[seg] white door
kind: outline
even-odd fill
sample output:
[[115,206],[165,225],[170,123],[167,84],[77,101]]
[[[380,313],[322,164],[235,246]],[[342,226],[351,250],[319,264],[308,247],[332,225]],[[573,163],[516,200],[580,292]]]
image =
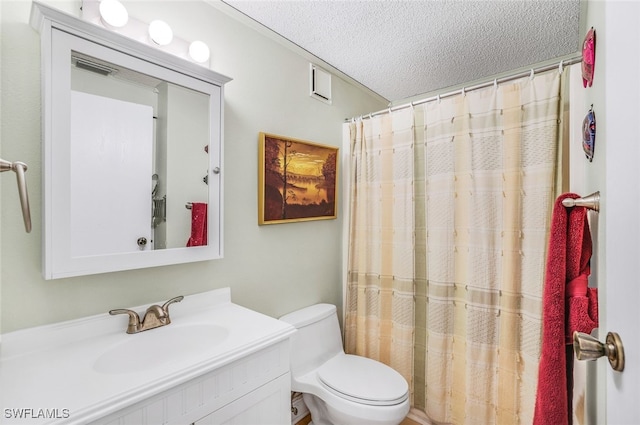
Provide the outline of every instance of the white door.
[[599,187],[602,195],[601,210],[598,219],[597,261],[600,266],[598,277],[600,308],[599,340],[603,341],[609,331],[618,332],[624,345],[626,364],[623,372],[614,372],[605,358],[597,360],[598,374],[588,380],[588,391],[597,394],[597,413],[588,405],[589,424],[607,424],[611,425],[640,424],[640,277],[638,273],[640,262],[640,39],[640,2],[607,0],[606,2],[590,1],[588,6],[603,13],[599,19],[603,25],[596,28],[596,58],[593,102],[600,112],[597,116],[596,155],[600,154],[603,166],[596,166],[586,173],[592,187]]
[[76,91],[71,91],[71,125],[70,129],[71,183],[70,193],[71,213],[70,233],[72,257],[111,254],[147,249],[151,244],[138,245],[139,237],[151,242],[151,214],[153,123],[153,109],[149,106]]

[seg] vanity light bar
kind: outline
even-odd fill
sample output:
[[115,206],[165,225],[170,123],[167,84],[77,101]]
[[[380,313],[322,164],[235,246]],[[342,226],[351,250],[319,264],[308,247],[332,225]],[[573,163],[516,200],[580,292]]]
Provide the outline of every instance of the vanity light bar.
[[[82,19],[93,23],[146,44],[159,48],[174,55],[206,67],[210,67],[210,59],[211,53],[208,46],[201,40],[188,42],[175,36],[171,28],[166,22],[155,20],[148,24],[129,16],[124,5],[119,0],[82,0]],[[116,11],[118,18],[112,18],[111,13],[116,15]]]

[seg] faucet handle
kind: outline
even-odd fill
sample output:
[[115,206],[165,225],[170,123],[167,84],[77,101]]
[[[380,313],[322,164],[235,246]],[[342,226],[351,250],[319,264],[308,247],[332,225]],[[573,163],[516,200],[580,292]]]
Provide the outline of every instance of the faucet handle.
[[140,320],[139,315],[135,311],[127,309],[116,309],[108,311],[110,315],[125,314],[129,314],[129,321],[127,329],[127,333],[132,334],[138,332],[140,325]]
[[162,305],[162,309],[168,317],[169,311],[168,309],[170,304],[182,301],[184,298],[184,296],[177,296],[167,301]]
[[147,310],[141,323],[139,315],[135,311],[127,309],[118,309],[110,310],[109,314],[113,315],[122,314],[129,314],[129,321],[127,329],[127,334],[132,334],[170,324],[171,322],[168,309],[170,304],[181,301],[183,300],[184,296],[177,296],[164,303],[162,307],[155,305],[150,306]]

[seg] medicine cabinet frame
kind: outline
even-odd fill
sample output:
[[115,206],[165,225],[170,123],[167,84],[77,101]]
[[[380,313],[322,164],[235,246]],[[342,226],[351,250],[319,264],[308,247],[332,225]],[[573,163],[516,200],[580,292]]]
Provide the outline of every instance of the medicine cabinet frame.
[[[43,195],[42,272],[45,280],[217,259],[223,257],[223,139],[224,84],[232,79],[202,66],[73,16],[36,1],[32,4],[30,24],[41,36],[42,142],[42,189]],[[61,95],[59,91],[71,88],[69,82],[54,81],[56,67],[70,67],[70,55],[59,56],[60,48],[54,49],[54,37],[59,40],[61,36],[69,40],[69,46],[83,46],[83,53],[109,62],[120,55],[142,65],[144,69],[131,68],[142,73],[152,69],[160,79],[209,95],[209,108],[208,169],[201,171],[208,191],[207,225],[209,242],[204,246],[185,246],[190,235],[185,233],[185,245],[177,248],[150,249],[94,255],[73,256],[71,250],[69,193],[71,180],[68,169],[70,157],[64,146],[62,156],[53,151],[70,143],[70,126],[68,122],[56,122],[56,117],[70,117],[71,111],[61,113],[58,108],[71,109],[71,103],[56,101],[70,99],[70,93]],[[101,58],[100,52],[109,53],[106,58]]]

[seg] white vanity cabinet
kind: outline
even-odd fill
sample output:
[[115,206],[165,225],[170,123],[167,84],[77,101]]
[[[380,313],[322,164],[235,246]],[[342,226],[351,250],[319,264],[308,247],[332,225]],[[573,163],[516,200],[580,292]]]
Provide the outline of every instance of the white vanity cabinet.
[[[182,301],[171,305],[171,324],[134,334],[126,334],[128,319],[125,315],[111,316],[106,313],[90,317],[3,334],[0,355],[0,424],[47,425],[224,425],[284,425],[290,423],[291,400],[290,365],[290,338],[297,332],[290,324],[231,303],[229,287],[186,296]],[[137,312],[146,310],[146,305],[129,308]]]
[[244,424],[248,425],[253,424],[290,424],[290,378],[288,374],[273,381],[218,410],[195,422],[194,425],[221,425]]
[[285,340],[267,347],[253,354],[138,403],[128,408],[91,423],[93,425],[149,425],[172,424],[220,425],[227,424],[265,425],[286,424],[290,422],[290,402],[289,341]]

